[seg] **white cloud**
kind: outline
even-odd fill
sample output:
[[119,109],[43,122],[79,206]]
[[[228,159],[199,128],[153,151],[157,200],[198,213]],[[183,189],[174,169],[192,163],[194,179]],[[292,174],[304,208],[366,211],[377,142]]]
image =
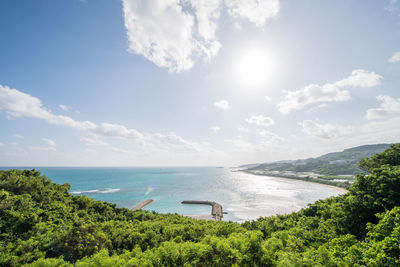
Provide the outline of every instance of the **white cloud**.
[[397,52],[390,58],[389,58],[388,62],[393,63],[400,62],[400,51],[398,52]]
[[245,152],[253,151],[257,150],[258,146],[256,144],[250,143],[244,140],[240,139],[227,139],[229,140],[224,140],[224,141],[233,145],[237,150],[242,151],[247,151]]
[[[98,136],[94,135],[91,137],[83,137],[79,140],[84,143],[88,146],[93,147],[103,147],[113,152],[124,154],[131,154],[132,152],[127,150],[112,146],[100,139],[99,138]],[[96,153],[95,149],[93,152]]]
[[152,142],[152,146],[159,148],[161,148],[167,150],[170,148],[181,148],[187,150],[191,150],[199,152],[204,151],[207,144],[195,142],[194,141],[186,140],[172,132],[168,133],[170,134],[158,134],[160,133],[153,134],[148,136],[148,139]]
[[268,96],[263,97],[265,98],[265,101],[266,99],[269,103],[272,99],[272,98]]
[[399,142],[400,131],[400,127],[397,126],[400,125],[400,117],[394,117],[386,120],[372,121],[360,127],[360,133],[357,133],[357,137],[356,139],[359,144],[390,143],[395,143]]
[[225,110],[229,109],[230,105],[229,107],[229,102],[225,100],[221,100],[216,102],[215,101],[214,106],[220,109]]
[[303,129],[301,130],[307,134],[313,137],[319,138],[322,139],[333,139],[341,136],[344,135],[352,133],[355,129],[351,126],[334,125],[330,124],[320,124],[310,120],[305,120],[299,125],[301,125]]
[[9,88],[9,87],[0,85],[0,110],[5,110],[6,114],[10,117],[26,117],[43,119],[47,121],[52,124],[61,125],[82,130],[87,130],[96,128],[96,125],[88,121],[76,121],[68,117],[60,115],[55,115],[45,108],[42,104],[41,100],[28,94],[18,91],[18,90]]
[[280,9],[280,4],[279,0],[225,0],[225,4],[227,8],[230,15],[235,18],[245,19],[251,22],[256,24],[256,26],[263,26],[267,19],[275,18],[278,14]]
[[[113,152],[124,154],[130,154],[133,152],[127,150],[112,146],[109,144],[100,139],[97,135],[92,135],[92,137],[83,137],[79,140],[84,143],[88,146],[93,147],[103,147]],[[93,150],[94,153],[96,153],[96,150]]]
[[284,138],[276,134],[264,129],[260,130],[258,132],[262,138],[262,142],[265,144],[269,144],[282,143],[284,140]]
[[9,117],[21,117],[36,118],[44,120],[51,124],[63,126],[108,137],[116,137],[133,140],[137,143],[143,145],[156,147],[156,144],[162,144],[163,149],[168,149],[168,145],[175,147],[180,146],[186,149],[190,149],[198,151],[202,150],[203,145],[195,142],[186,140],[174,133],[170,133],[166,135],[160,134],[159,133],[153,134],[142,133],[135,129],[130,129],[123,125],[108,123],[105,122],[98,125],[90,121],[77,121],[69,117],[55,114],[43,107],[42,102],[37,98],[14,89],[0,85],[0,110],[4,110]]
[[353,147],[361,145],[373,144],[382,143],[395,143],[399,142],[400,131],[400,127],[397,126],[400,125],[400,116],[396,117],[392,117],[387,119],[381,120],[370,121],[367,123],[360,125],[354,128],[354,132],[352,135],[340,137],[328,141],[335,147],[340,147],[344,148]]
[[167,67],[172,72],[179,72],[192,68],[196,59],[203,58],[210,59],[216,55],[221,45],[216,38],[215,33],[217,26],[215,21],[219,18],[220,14],[219,10],[220,4],[219,0],[210,1],[188,0],[190,1],[168,0],[123,0],[123,9],[126,29],[129,41],[129,47],[132,52],[140,54],[160,67]]
[[259,126],[263,126],[267,127],[273,125],[275,123],[273,119],[269,117],[266,117],[262,115],[256,115],[251,117],[247,119],[246,118],[246,122],[250,124],[254,124]]
[[346,101],[350,99],[350,91],[342,89],[342,87],[361,87],[363,88],[372,87],[380,84],[383,78],[382,76],[373,72],[369,72],[361,69],[354,70],[350,76],[344,79],[334,83],[328,83],[322,86],[315,84],[311,84],[297,91],[290,91],[286,93],[285,100],[280,102],[277,106],[280,112],[284,114],[288,114],[293,110],[299,110],[307,106],[315,103],[338,102]]
[[68,111],[69,109],[69,107],[65,105],[60,104],[59,107],[61,109],[64,111]]
[[323,86],[312,84],[304,88],[296,91],[292,91],[287,93],[284,101],[280,102],[277,106],[280,112],[284,114],[288,114],[293,110],[299,110],[309,105],[314,103],[329,102],[335,102],[346,101],[350,99],[350,92],[347,90],[342,90],[338,87],[332,84],[326,84]]
[[56,144],[52,139],[46,138],[42,138],[42,142],[43,140],[47,145],[52,147],[56,146]]
[[0,143],[0,147],[5,146],[5,144],[1,142]]
[[396,99],[392,97],[384,95],[379,95],[377,98],[379,102],[381,102],[380,108],[376,108],[368,109],[366,113],[366,119],[371,120],[381,119],[387,117],[396,115],[400,115],[400,98]]
[[99,134],[106,136],[115,137],[119,137],[131,139],[134,139],[138,141],[142,141],[144,139],[144,135],[138,131],[134,129],[129,129],[123,125],[107,123],[101,123],[101,124],[93,129],[93,132]]
[[28,149],[32,151],[56,151],[56,143],[52,140],[48,138],[42,138],[42,141],[47,145],[45,146],[28,146]]
[[52,146],[47,146],[43,147],[39,146],[29,146],[28,148],[29,150],[38,151],[56,151],[56,148]]
[[308,109],[307,112],[311,112],[316,110],[319,109],[323,108],[329,105],[325,103],[321,103],[323,104],[320,104],[316,106],[314,106]]
[[242,28],[241,24],[238,22],[234,22],[234,24],[233,24],[235,29],[238,31],[240,31]]
[[390,0],[389,4],[386,7],[385,5],[385,10],[391,12],[395,11],[397,9],[396,5],[398,1],[399,0]]
[[109,146],[109,150],[110,150],[117,153],[125,154],[129,154],[132,152],[130,151],[119,148],[111,146]]
[[241,126],[239,126],[238,129],[238,131],[243,132],[249,132],[249,129],[245,127]]
[[223,140],[226,142],[231,144],[239,151],[247,153],[261,153],[262,154],[269,153],[279,146],[279,150],[282,150],[281,145],[285,140],[284,138],[266,130],[260,130],[258,132],[261,138],[258,142],[249,142],[240,138]]
[[212,40],[216,38],[215,33],[217,29],[217,24],[216,26],[215,20],[219,18],[220,14],[220,6],[221,0],[212,0],[208,1],[198,0],[190,0],[191,5],[195,10],[196,17],[198,21],[198,31],[199,35],[203,37],[206,40]]
[[380,84],[384,77],[374,72],[370,72],[362,69],[356,69],[358,70],[353,70],[351,76],[348,77],[342,80],[335,83],[336,86],[341,87],[355,87],[368,88],[376,86]]
[[83,137],[79,140],[82,142],[86,144],[86,145],[93,146],[107,146],[109,145],[105,142],[101,140],[97,137],[96,136],[93,138],[87,137]]
[[23,135],[19,134],[14,134],[14,137],[21,139],[25,138],[24,137]]
[[[208,61],[215,57],[221,46],[216,34],[218,26],[217,22],[224,7],[222,0],[122,0],[125,26],[129,43],[129,50],[134,53],[142,55],[159,67],[166,67],[171,72],[179,72],[191,69],[198,59],[204,59]],[[225,0],[225,6],[230,16],[241,19],[246,19],[258,26],[263,26],[267,20],[277,16],[280,7],[279,0]]]
[[21,92],[15,89],[10,89],[9,87],[0,85],[0,109],[5,110],[8,115],[14,117],[29,117],[44,118],[48,118],[52,115],[43,107],[40,100],[27,94]]
[[221,128],[217,126],[213,126],[212,128],[211,126],[211,130],[216,133],[217,132],[221,130]]

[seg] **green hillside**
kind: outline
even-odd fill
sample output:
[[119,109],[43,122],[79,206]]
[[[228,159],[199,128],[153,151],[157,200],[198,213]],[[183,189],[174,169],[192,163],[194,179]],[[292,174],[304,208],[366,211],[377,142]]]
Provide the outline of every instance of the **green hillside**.
[[262,175],[292,178],[346,187],[351,183],[355,181],[354,175],[361,173],[365,171],[358,167],[358,164],[362,158],[369,157],[383,151],[388,148],[391,144],[377,144],[375,145],[367,145],[346,149],[341,152],[335,152],[326,154],[319,157],[299,160],[290,160],[259,164],[246,169],[246,172]]
[[330,153],[316,158],[312,158],[301,160],[267,163],[262,164],[249,169],[252,170],[287,171],[302,172],[313,172],[324,175],[353,175],[363,172],[358,166],[358,162],[363,158],[368,157],[381,152],[388,148],[391,144],[378,144],[376,145],[366,145],[343,150],[345,151]]
[[241,224],[230,222],[197,221],[174,214],[162,214],[118,208],[113,204],[93,200],[84,196],[74,196],[68,193],[69,184],[58,185],[33,170],[13,170],[0,172],[0,266],[208,266],[400,266],[400,144],[395,144],[384,152],[362,161],[360,166],[370,174],[359,174],[347,194],[319,201],[296,213],[265,218]]

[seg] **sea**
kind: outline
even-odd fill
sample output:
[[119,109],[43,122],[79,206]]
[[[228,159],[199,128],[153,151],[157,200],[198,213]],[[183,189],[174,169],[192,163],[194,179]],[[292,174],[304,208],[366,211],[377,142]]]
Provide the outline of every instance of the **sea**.
[[[132,208],[144,200],[153,199],[154,201],[143,209],[163,213],[174,213],[188,215],[210,214],[211,206],[180,204],[185,200],[201,200],[216,201],[222,205],[224,211],[229,213],[224,216],[223,220],[239,222],[247,221],[278,214],[287,214],[298,210],[318,200],[346,193],[344,189],[331,186],[290,179],[253,175],[228,168],[202,167],[136,168],[96,167],[37,167],[36,169],[57,184],[70,183],[70,193],[74,195],[85,195],[94,199],[114,203],[119,207]],[[0,169],[11,169],[4,167]]]

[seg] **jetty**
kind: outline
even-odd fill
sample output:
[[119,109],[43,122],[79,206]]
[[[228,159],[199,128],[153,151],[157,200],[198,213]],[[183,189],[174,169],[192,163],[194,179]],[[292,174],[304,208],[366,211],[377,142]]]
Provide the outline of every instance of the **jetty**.
[[154,201],[153,199],[148,199],[140,203],[131,209],[133,211],[140,210]]
[[219,203],[212,201],[207,201],[189,200],[185,200],[180,203],[185,204],[193,204],[210,205],[212,208],[211,212],[211,216],[203,215],[186,215],[186,216],[197,219],[208,219],[217,221],[221,221],[223,217],[224,212],[223,211],[222,205],[219,204]]

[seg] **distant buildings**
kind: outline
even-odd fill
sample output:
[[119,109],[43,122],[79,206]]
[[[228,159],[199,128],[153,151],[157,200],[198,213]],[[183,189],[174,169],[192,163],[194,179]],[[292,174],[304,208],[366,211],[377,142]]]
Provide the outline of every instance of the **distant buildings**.
[[349,162],[346,160],[335,160],[333,161],[329,161],[329,164],[344,164]]

